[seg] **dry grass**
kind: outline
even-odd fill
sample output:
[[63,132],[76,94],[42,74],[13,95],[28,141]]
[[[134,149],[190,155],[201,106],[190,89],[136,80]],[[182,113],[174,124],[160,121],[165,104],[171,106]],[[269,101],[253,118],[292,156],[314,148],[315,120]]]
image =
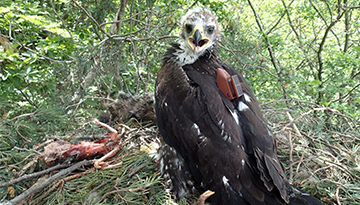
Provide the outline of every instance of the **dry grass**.
[[338,111],[329,108],[316,106],[311,103],[295,101],[288,102],[290,109],[279,109],[273,107],[281,107],[284,101],[263,103],[262,108],[270,122],[278,143],[278,153],[281,160],[285,166],[291,183],[315,195],[327,204],[355,204],[360,203],[360,126],[359,122],[354,121],[351,117],[345,115]]

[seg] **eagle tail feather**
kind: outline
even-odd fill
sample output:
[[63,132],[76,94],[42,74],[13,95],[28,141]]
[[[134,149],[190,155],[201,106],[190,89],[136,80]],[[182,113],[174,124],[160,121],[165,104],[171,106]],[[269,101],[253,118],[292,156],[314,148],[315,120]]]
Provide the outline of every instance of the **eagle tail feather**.
[[321,201],[314,196],[294,186],[292,186],[293,192],[290,196],[290,200],[289,205],[322,205]]

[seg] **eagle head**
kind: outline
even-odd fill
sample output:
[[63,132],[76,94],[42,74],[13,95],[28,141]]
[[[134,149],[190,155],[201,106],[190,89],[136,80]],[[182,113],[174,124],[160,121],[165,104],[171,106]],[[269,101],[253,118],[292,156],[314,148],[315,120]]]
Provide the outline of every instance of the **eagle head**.
[[216,17],[210,13],[210,11],[201,8],[197,8],[189,11],[182,17],[181,26],[181,32],[179,41],[181,48],[186,54],[191,56],[198,57],[202,55],[206,50],[213,47],[219,39],[220,37],[219,25],[218,25]]

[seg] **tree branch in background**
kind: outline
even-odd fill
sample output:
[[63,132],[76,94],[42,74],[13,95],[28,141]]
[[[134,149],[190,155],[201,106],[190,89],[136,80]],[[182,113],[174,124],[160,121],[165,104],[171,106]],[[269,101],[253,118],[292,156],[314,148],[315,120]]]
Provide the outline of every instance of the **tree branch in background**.
[[254,14],[256,21],[257,24],[265,40],[266,45],[267,43],[267,47],[271,60],[271,61],[274,67],[278,74],[280,72],[280,68],[279,70],[274,53],[272,49],[272,46],[268,36],[266,34],[265,30],[264,30],[259,17],[254,7],[251,2],[251,0],[248,0],[248,2]]
[[[346,53],[348,49],[349,40],[350,34],[349,35],[350,25],[350,16],[349,12],[346,12],[345,17],[344,27],[345,33],[345,38],[343,52]],[[344,4],[346,5],[347,4],[347,0],[344,0]],[[339,13],[341,8],[339,5]]]
[[[285,2],[284,0],[281,0],[284,7],[285,11],[289,24],[297,39],[299,43],[299,47],[306,59],[308,67],[309,66],[312,70],[313,68],[312,59],[311,61],[307,53],[305,52],[304,47],[301,36],[297,31],[295,27],[292,22],[288,9],[288,7]],[[293,1],[288,4],[291,5]]]
[[74,42],[73,35],[72,36],[71,32],[66,25],[66,24],[63,18],[61,18],[59,14],[57,12],[55,8],[54,4],[52,0],[50,0],[50,3],[53,11],[57,17],[62,22],[63,26],[66,30],[71,38],[71,41]]
[[[339,22],[342,17],[345,13],[346,11],[339,13],[338,14],[335,20],[330,23],[326,29],[319,45],[319,49],[318,50],[316,53],[317,53],[318,64],[317,77],[320,82],[318,94],[316,102],[319,104],[322,100],[323,96],[323,94],[322,90],[324,82],[322,76],[324,68],[323,67],[322,52],[324,48],[325,43],[327,39],[328,34],[331,30],[334,25],[338,22]],[[318,13],[321,17],[322,15],[316,7],[311,3],[313,7]],[[309,1],[312,2],[311,0]]]
[[121,0],[119,4],[119,8],[115,16],[113,21],[118,23],[114,24],[112,24],[110,31],[111,34],[114,34],[115,32],[116,29],[117,31],[118,36],[120,34],[122,25],[122,21],[121,21],[123,13],[124,13],[125,7],[128,2],[128,0]]
[[108,37],[110,38],[112,36],[106,32],[98,23],[92,16],[90,13],[89,14],[85,8],[84,8],[74,0],[71,0],[74,4],[84,12],[96,26],[100,31]]
[[344,95],[339,97],[339,98],[334,100],[330,102],[328,106],[330,106],[332,103],[340,101],[343,99],[344,99],[349,96],[350,96],[353,91],[355,91],[359,86],[360,88],[360,84],[358,84],[352,88],[349,92]]
[[[262,34],[264,39],[267,46],[267,49],[269,53],[272,65],[273,65],[277,73],[278,74],[276,75],[281,75],[281,69],[279,69],[279,68],[276,61],[277,61],[269,38],[264,29],[261,23],[260,18],[255,9],[251,1],[252,0],[248,0],[248,2],[254,14],[256,21],[257,24]],[[287,98],[287,93],[283,84],[281,81],[281,80],[280,76],[279,76],[278,81],[280,83],[283,93],[284,98]]]

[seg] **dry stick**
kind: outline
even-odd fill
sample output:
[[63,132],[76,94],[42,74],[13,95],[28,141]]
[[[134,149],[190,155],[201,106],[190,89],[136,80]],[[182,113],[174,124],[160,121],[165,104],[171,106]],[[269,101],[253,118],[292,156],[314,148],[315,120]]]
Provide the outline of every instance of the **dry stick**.
[[291,185],[293,181],[293,152],[292,137],[291,132],[289,132],[289,142],[290,150],[289,154],[290,158],[290,172],[289,181]]
[[21,177],[15,179],[11,181],[0,184],[0,188],[2,187],[6,187],[12,185],[21,181],[28,180],[35,177],[43,175],[58,169],[64,168],[69,166],[69,164],[60,164],[45,170],[30,174],[25,175]]
[[15,120],[19,118],[30,116],[32,116],[36,114],[33,112],[31,113],[29,113],[16,116],[10,119],[11,120]]
[[338,205],[342,205],[341,204],[339,197],[339,193],[340,187],[339,185],[336,190],[335,199],[336,197],[337,203]]
[[329,179],[322,179],[321,182],[327,182],[332,183],[340,187],[342,187],[347,190],[351,190],[360,191],[360,188],[356,187],[351,187],[347,186],[340,182],[333,181]]
[[17,204],[23,200],[31,194],[33,194],[37,192],[54,181],[66,174],[70,173],[75,170],[80,168],[80,167],[89,165],[93,163],[93,162],[88,160],[84,160],[82,161],[77,163],[68,168],[62,170],[56,174],[52,176],[40,183],[35,186],[31,187],[27,190],[21,194],[10,201],[10,203],[15,204]]
[[34,166],[37,162],[37,159],[36,158],[34,159],[21,168],[21,169],[18,173],[17,172],[18,176],[22,176],[27,170],[28,169],[30,168],[31,170],[31,167],[34,168],[33,164]]
[[278,132],[274,132],[274,134],[284,132],[285,129],[291,125],[292,125],[297,121],[312,113],[312,112],[319,111],[323,111],[327,110],[332,111],[330,108],[326,107],[322,107],[320,108],[314,108],[310,110],[309,111],[302,114],[298,117],[292,120],[287,124],[279,131]]
[[297,168],[295,172],[295,175],[298,175],[302,162],[303,164],[304,157],[304,153],[302,153],[302,154],[299,161],[296,163],[298,163]]
[[63,179],[59,181],[55,184],[49,189],[45,192],[39,197],[38,201],[36,201],[32,204],[38,204],[40,199],[43,198],[43,196],[47,195],[53,191],[54,191],[61,183],[62,187],[65,182],[73,179],[76,178],[86,175],[96,170],[97,169],[93,168],[92,169],[73,175],[72,175]]
[[27,142],[31,142],[33,140],[29,139],[28,139],[21,134],[18,129],[21,125],[22,126],[26,128],[28,128],[30,127],[20,124],[16,126],[15,130],[22,139],[23,139]]
[[[293,122],[292,125],[293,128],[299,137],[300,136],[302,139],[302,145],[305,146],[306,146],[305,139],[297,127],[295,123],[293,118],[289,112],[286,112],[291,123],[292,122]],[[292,163],[292,156],[293,148],[291,136],[291,131],[290,133],[289,139],[290,147],[290,159]],[[298,174],[299,169],[301,164],[303,161],[304,154],[303,153],[297,166],[297,168],[295,174]],[[293,176],[292,172],[293,170],[291,165],[290,170],[290,177],[289,181],[291,180],[292,182],[292,178]]]
[[295,121],[294,120],[290,113],[288,112],[285,113],[287,114],[290,121],[291,122],[293,122],[292,124],[293,126],[293,128],[298,135],[298,136],[302,136],[302,135],[294,122]]

